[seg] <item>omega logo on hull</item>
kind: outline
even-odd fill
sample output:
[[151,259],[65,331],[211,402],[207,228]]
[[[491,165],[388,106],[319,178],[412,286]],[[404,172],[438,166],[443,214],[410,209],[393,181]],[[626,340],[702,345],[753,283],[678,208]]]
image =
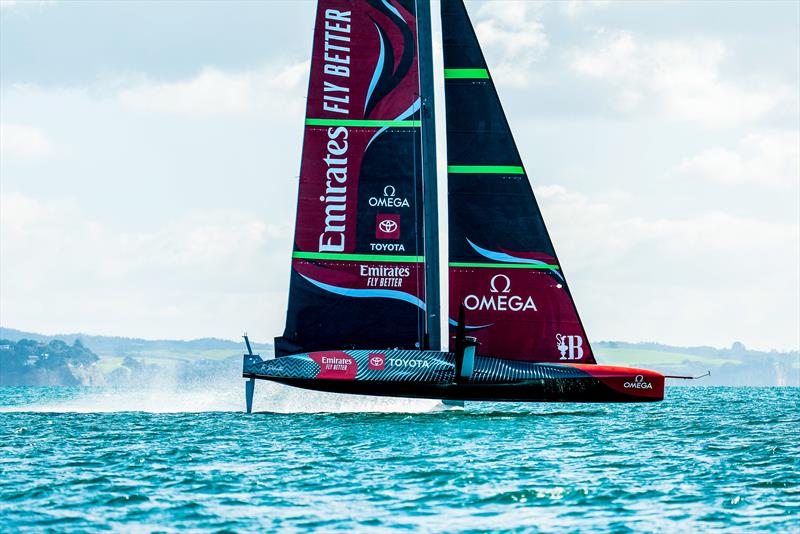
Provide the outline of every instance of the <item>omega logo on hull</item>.
[[624,388],[629,389],[653,389],[652,383],[646,382],[644,380],[644,375],[636,375],[636,376],[633,382],[624,382]]

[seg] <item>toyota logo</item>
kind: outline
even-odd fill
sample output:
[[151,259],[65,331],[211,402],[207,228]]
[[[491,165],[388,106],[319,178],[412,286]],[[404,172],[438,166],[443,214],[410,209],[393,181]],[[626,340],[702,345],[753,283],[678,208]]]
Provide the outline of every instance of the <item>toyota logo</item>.
[[395,221],[387,219],[380,221],[378,226],[380,230],[385,233],[393,233],[397,231],[398,225]]
[[384,361],[383,357],[379,356],[375,356],[370,359],[370,364],[377,367],[383,365]]
[[[497,274],[491,279],[490,284],[490,291],[493,293],[497,293],[499,292],[504,293],[508,293],[510,290],[510,281],[509,277],[503,274]],[[497,287],[497,282],[498,278],[504,280],[504,289],[500,290]]]

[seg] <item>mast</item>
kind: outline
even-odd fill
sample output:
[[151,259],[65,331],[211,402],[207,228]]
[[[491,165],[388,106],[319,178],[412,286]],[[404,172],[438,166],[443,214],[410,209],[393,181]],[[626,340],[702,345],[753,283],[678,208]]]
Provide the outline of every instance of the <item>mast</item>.
[[421,134],[423,186],[424,234],[426,312],[427,349],[441,350],[440,316],[439,253],[438,201],[437,189],[435,121],[431,17],[430,0],[417,0],[416,10],[419,54],[421,111],[422,119]]

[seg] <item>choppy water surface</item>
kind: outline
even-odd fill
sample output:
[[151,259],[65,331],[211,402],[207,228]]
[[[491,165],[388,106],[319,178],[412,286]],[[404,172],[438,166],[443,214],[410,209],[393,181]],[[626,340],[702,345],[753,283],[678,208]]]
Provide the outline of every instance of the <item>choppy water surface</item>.
[[800,405],[798,388],[670,388],[664,403],[639,405],[468,404],[466,410],[442,410],[435,402],[353,398],[308,393],[260,384],[255,407],[284,413],[201,412],[239,408],[241,389],[174,394],[57,388],[0,388],[0,531],[38,530],[83,531],[107,528],[118,530],[372,530],[470,531],[513,529],[527,531],[762,531],[797,532],[800,528]]

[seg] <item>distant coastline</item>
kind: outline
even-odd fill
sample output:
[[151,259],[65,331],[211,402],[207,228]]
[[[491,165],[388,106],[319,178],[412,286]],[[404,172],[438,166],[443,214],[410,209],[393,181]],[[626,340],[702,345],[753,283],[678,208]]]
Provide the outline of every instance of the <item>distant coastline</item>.
[[[80,334],[46,335],[0,327],[0,386],[156,386],[165,382],[190,386],[198,386],[237,377],[241,371],[241,359],[244,348],[243,343],[213,338],[190,340],[156,340]],[[656,343],[634,343],[615,341],[600,341],[592,344],[599,362],[603,364],[646,367],[668,374],[695,375],[710,371],[712,375],[691,385],[762,386],[800,386],[800,352],[760,351],[750,350],[740,343],[734,343],[731,348],[695,347],[679,347]],[[274,348],[268,343],[254,343],[254,350],[269,358]]]

